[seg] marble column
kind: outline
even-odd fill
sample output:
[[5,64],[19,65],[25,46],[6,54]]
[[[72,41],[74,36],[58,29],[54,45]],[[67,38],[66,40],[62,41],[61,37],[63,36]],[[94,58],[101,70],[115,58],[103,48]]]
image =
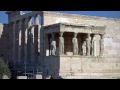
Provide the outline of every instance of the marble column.
[[90,56],[90,45],[91,47],[90,38],[90,33],[87,34],[86,43],[86,56]]
[[18,34],[18,21],[16,22],[15,31],[15,64],[18,64],[18,37],[19,39]]
[[59,55],[64,55],[64,42],[63,33],[65,32],[60,32],[59,43]]
[[18,43],[19,41],[18,46],[18,65],[21,61],[21,41],[22,29],[21,31],[22,27],[22,21],[19,21],[18,30],[19,31],[18,34]]
[[[38,36],[40,36],[39,23],[39,14],[37,14],[33,17],[35,18],[34,21],[35,19],[34,24],[35,26],[34,27],[35,33],[34,31],[35,35],[34,42],[34,47],[35,53],[34,51],[35,55],[34,57],[36,58],[34,58],[36,63],[38,62],[38,54],[40,51],[40,46],[39,48],[40,44],[39,46],[40,42],[39,44],[40,37]],[[37,34],[36,35],[36,33],[37,33]]]
[[35,53],[34,46],[34,26],[30,31],[30,55],[31,59],[30,57],[31,61],[30,59],[31,63],[34,63],[34,58],[35,54],[34,51]]
[[95,34],[93,37],[92,43],[92,47],[93,51],[92,52],[93,56],[96,56],[96,43]]
[[31,59],[32,55],[31,57],[31,35],[32,23],[32,17],[29,17],[28,20],[28,46],[27,44],[28,48],[27,46],[28,51],[27,49],[28,53],[27,52],[28,55],[28,61],[30,65],[32,61]]
[[100,56],[103,56],[104,46],[104,37],[103,39],[104,35],[105,34],[100,34],[101,39],[100,40]]
[[39,25],[39,18],[37,13],[34,17],[35,19],[34,23],[35,25]]
[[16,26],[16,22],[14,22],[13,25],[13,41],[12,54],[12,59],[14,65],[15,63],[15,32]]
[[32,23],[31,22],[31,18],[26,18],[25,21],[25,33],[24,37],[25,37],[24,50],[24,61],[28,62],[27,61],[27,57],[28,55],[27,50],[27,46],[28,42],[27,44],[28,36],[28,31]]

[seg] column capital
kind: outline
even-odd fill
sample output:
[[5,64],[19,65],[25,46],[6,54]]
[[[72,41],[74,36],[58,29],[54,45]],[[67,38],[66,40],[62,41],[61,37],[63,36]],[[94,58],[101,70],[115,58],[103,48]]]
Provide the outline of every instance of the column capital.
[[16,22],[11,23],[14,25],[18,23]]
[[78,34],[78,32],[74,32],[74,34]]
[[14,22],[11,24],[15,27],[17,23],[18,22]]
[[34,18],[35,22],[34,20],[35,25],[38,25],[39,23],[39,17],[38,19],[39,14],[35,14],[34,16],[35,20]]
[[25,22],[25,26],[27,27],[28,26],[28,22],[29,18],[26,18],[24,22]]
[[20,20],[18,24],[18,28],[21,29],[22,25],[22,20]]
[[49,33],[53,36],[51,37],[54,38],[55,33],[51,33],[53,32]]
[[92,34],[94,38],[97,34]]
[[62,32],[58,32],[60,33],[64,33],[64,31],[60,31]]
[[59,33],[61,37],[63,36],[64,32],[61,32]]
[[100,36],[104,36],[106,34],[99,34]]
[[98,34],[102,37],[101,38],[102,40],[105,34]]
[[32,17],[28,17],[28,22],[27,22],[28,24],[28,28],[32,25],[31,20],[32,22]]
[[87,33],[87,37],[90,37],[91,33]]
[[36,14],[35,13],[34,18],[36,18],[40,15],[38,14]]
[[77,37],[77,34],[79,33],[74,32],[74,37]]
[[96,34],[91,35],[93,36],[93,37],[92,41],[96,40],[95,36],[96,38]]
[[22,21],[21,19],[18,23],[18,25],[22,25]]

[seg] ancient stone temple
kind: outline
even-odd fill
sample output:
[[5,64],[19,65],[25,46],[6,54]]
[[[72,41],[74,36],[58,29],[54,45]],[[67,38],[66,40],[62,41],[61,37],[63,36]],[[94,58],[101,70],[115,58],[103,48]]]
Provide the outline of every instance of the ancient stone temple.
[[[0,32],[6,30],[8,34],[7,33],[8,38],[3,41],[2,38],[2,33],[0,33],[1,36],[0,47],[3,46],[5,47],[3,48],[0,48],[0,50],[5,51],[3,53],[0,51],[0,54],[4,56],[9,62],[13,67],[13,71],[17,70],[20,71],[24,71],[24,67],[26,64],[26,70],[29,71],[34,71],[38,70],[43,73],[42,74],[42,78],[45,79],[50,77],[58,79],[60,78],[67,79],[84,79],[89,78],[87,79],[94,78],[120,78],[120,34],[119,36],[120,30],[120,19],[106,18],[102,17],[88,16],[81,15],[65,14],[53,12],[43,11],[33,11],[29,13],[25,14],[22,14],[21,11],[7,11],[9,23],[6,27],[3,23],[0,26]],[[3,42],[6,42],[5,46],[3,44]],[[9,49],[4,48],[6,47]]]

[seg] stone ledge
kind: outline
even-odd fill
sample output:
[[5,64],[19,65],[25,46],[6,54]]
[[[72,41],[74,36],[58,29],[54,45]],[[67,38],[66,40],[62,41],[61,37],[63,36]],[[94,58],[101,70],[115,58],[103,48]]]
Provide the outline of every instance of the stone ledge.
[[77,55],[69,56],[65,55],[62,55],[58,56],[45,56],[46,58],[50,58],[48,57],[52,58],[56,57],[54,58],[59,57],[74,57],[87,58],[106,58],[104,56],[100,57],[102,56],[83,56]]
[[60,76],[64,79],[116,79],[120,78],[120,73],[82,73],[72,76]]

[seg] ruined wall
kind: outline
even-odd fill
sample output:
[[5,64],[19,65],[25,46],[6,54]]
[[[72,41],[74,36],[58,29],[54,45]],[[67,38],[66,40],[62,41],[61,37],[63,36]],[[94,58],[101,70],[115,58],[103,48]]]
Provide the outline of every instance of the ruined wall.
[[112,59],[110,61],[109,58],[101,57],[86,57],[82,56],[84,57],[76,56],[63,56],[59,57],[55,56],[57,57],[49,56],[51,57],[45,57],[44,64],[45,68],[44,66],[44,77],[51,75],[55,77],[57,77],[61,76],[63,78],[120,78],[120,63],[119,59],[110,58]]
[[9,45],[9,34],[8,30],[9,32],[8,25],[9,24],[0,24],[0,57],[2,57],[6,60],[8,60],[9,54],[9,48],[10,50]]
[[[101,77],[100,74],[105,78],[107,77],[107,76],[112,78],[116,77],[116,78],[120,77],[120,72],[119,74],[120,66],[120,62],[119,60],[115,60],[116,62],[115,64],[115,62],[111,60],[112,61],[107,60],[107,58],[99,57],[61,57],[60,60],[60,75],[63,76],[67,77],[70,76],[79,76],[79,78],[83,78],[81,77],[83,74],[84,78],[89,78],[91,76],[95,78],[96,77]],[[114,75],[116,72],[118,75],[119,76]]]

